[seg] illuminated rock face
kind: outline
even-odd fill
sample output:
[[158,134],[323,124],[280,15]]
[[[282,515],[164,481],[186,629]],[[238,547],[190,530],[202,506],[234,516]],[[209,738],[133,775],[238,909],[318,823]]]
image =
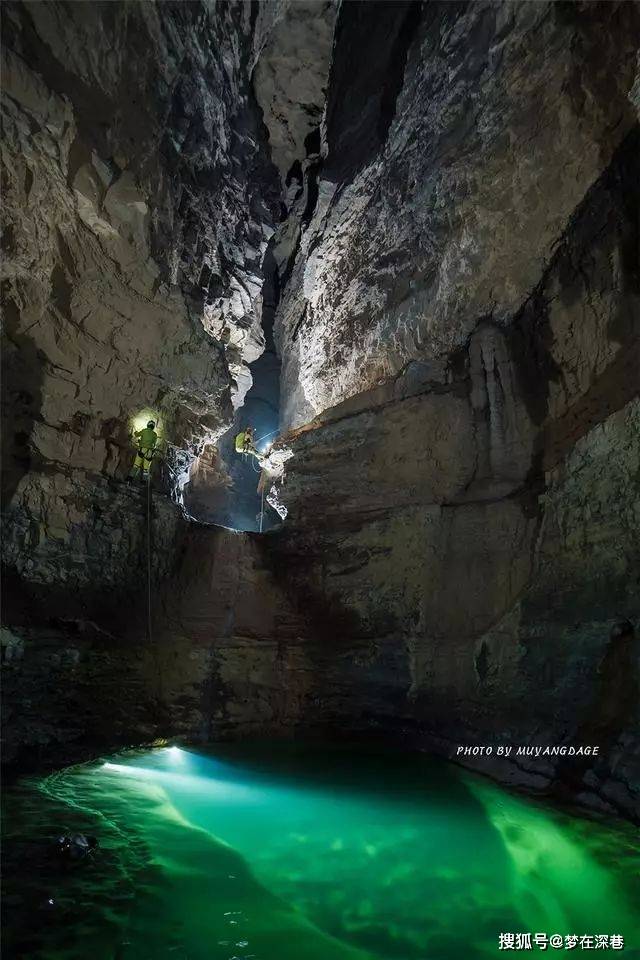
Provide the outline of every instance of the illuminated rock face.
[[[546,761],[478,761],[480,770],[543,791],[560,778],[584,803],[638,817],[638,640],[621,655],[609,635],[616,620],[634,616],[638,581],[640,298],[637,251],[639,137],[630,102],[636,59],[626,47],[629,5],[585,7],[579,17],[555,6],[475,4],[461,10],[443,3],[409,47],[395,110],[382,141],[375,117],[361,120],[359,154],[346,148],[357,112],[358,81],[335,107],[332,155],[332,87],[327,112],[327,147],[314,216],[302,238],[278,317],[283,362],[283,407],[294,453],[287,481],[289,519],[276,547],[293,595],[301,595],[309,615],[330,625],[324,650],[315,652],[315,669],[322,680],[324,717],[342,728],[402,729],[404,738],[455,756],[457,744],[566,744],[592,737],[604,754],[588,773]],[[604,706],[601,678],[616,661],[619,710]],[[356,4],[338,29],[331,77],[335,76]],[[611,88],[604,62],[618,64]]]
[[631,4],[480,3],[468,4],[385,4],[373,18],[367,4],[343,4],[338,21],[326,110],[322,168],[314,170],[316,202],[302,232],[276,326],[283,362],[282,407],[285,426],[299,426],[329,407],[397,375],[410,362],[444,358],[465,341],[482,318],[507,326],[540,280],[578,204],[603,171],[636,118],[629,96],[636,68],[637,9]]
[[[29,701],[23,726],[12,726],[12,754],[39,744],[90,752],[98,745],[177,734],[198,738],[326,725],[341,732],[375,728],[454,756],[457,743],[562,743],[601,736],[609,751],[584,779],[572,773],[571,790],[586,802],[633,816],[640,776],[634,766],[637,659],[608,640],[613,622],[636,614],[638,555],[638,158],[636,54],[638,9],[629,3],[343,3],[331,42],[335,4],[5,4],[5,289],[8,428],[4,432],[8,520],[5,550],[18,603],[4,642],[10,671],[9,706]],[[275,334],[282,362],[282,425],[293,429],[285,498],[290,511],[284,531],[261,539],[189,524],[157,490],[151,498],[151,631],[147,615],[147,501],[140,491],[116,484],[129,467],[128,418],[150,407],[184,457],[224,430],[251,381],[247,364],[261,352],[261,260],[272,233],[279,292]],[[483,767],[506,779],[545,790],[557,777],[555,765],[528,761]],[[211,450],[199,463],[200,486],[222,490],[225,475]],[[616,676],[623,694],[613,709],[602,697],[600,676]],[[303,79],[307,110],[293,88]]]
[[[131,418],[147,407],[162,419],[162,437],[183,452],[176,458],[170,446],[167,459],[174,471],[226,428],[251,379],[247,364],[261,354],[261,261],[277,215],[278,179],[266,149],[266,136],[251,89],[250,73],[262,40],[254,30],[248,10],[240,5],[74,4],[7,3],[3,5],[3,301],[5,320],[4,364],[3,485],[8,524],[5,539],[10,563],[35,580],[71,582],[84,556],[112,557],[90,504],[101,504],[109,480],[123,481],[132,463]],[[121,537],[122,553],[113,570],[127,580],[127,536]],[[124,523],[138,524],[138,508],[123,495]],[[93,541],[93,551],[75,553],[83,540]],[[58,556],[59,574],[52,567],[50,557]]]
[[[253,80],[256,97],[263,111],[264,121],[268,129],[271,155],[284,181],[296,162],[301,163],[308,153],[304,141],[319,128],[323,113],[338,3],[334,0],[286,0],[278,6],[276,23],[267,34],[257,62]],[[261,10],[262,17],[269,14],[271,4],[265,4]]]
[[[319,8],[324,48],[315,64],[315,8],[282,2],[263,4],[50,4],[11,2],[3,4],[3,311],[3,551],[7,632],[2,639],[10,670],[5,701],[12,732],[5,759],[64,744],[108,742],[112,735],[138,739],[161,727],[153,628],[175,612],[176,589],[167,583],[189,551],[189,527],[168,496],[191,459],[228,427],[252,380],[248,365],[265,349],[262,322],[263,255],[281,213],[281,176],[272,159],[282,116],[296,151],[321,114],[331,38],[332,4]],[[159,418],[167,463],[154,468],[152,491],[124,484],[134,453],[129,435],[134,419]],[[298,115],[291,99],[268,129],[255,95],[254,77],[270,77],[268,104],[286,93],[291,76],[311,75],[306,109]],[[148,553],[152,588],[152,636],[146,623]],[[225,617],[235,601],[220,592],[216,597]],[[221,562],[246,567],[237,554],[223,551]],[[207,665],[189,681],[206,687]],[[289,59],[286,77],[274,69],[283,54]],[[227,478],[217,469],[213,483],[222,489]],[[252,551],[246,540],[232,538],[234,546]],[[184,661],[199,667],[184,644]],[[180,707],[172,701],[173,724]]]
[[[586,802],[637,816],[637,648],[620,671],[620,709],[604,718],[598,679],[614,654],[609,632],[618,618],[633,617],[640,563],[637,544],[639,407],[638,157],[636,56],[630,41],[639,24],[631,5],[477,4],[385,5],[375,19],[356,3],[343,5],[337,23],[319,162],[306,167],[301,197],[290,209],[289,235],[295,238],[275,326],[282,360],[282,414],[294,451],[287,478],[288,522],[273,546],[283,576],[313,622],[326,624],[324,647],[308,644],[324,721],[343,727],[403,728],[405,737],[455,756],[456,744],[567,743],[585,736],[602,741],[605,755],[586,777],[570,773],[571,790]],[[482,760],[481,769],[544,790],[560,775],[556,763],[529,761],[518,765]]]

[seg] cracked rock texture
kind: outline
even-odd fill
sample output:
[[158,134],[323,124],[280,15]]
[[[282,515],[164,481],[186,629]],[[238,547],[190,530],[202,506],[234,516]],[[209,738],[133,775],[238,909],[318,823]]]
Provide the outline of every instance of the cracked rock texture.
[[[638,618],[640,478],[637,56],[638,6],[630,3],[400,3],[135,4],[5,4],[5,292],[7,393],[5,545],[12,595],[5,635],[11,758],[37,747],[62,761],[114,744],[177,735],[197,739],[322,727],[340,736],[367,729],[455,757],[457,745],[599,743],[602,756],[589,765],[530,758],[482,761],[478,768],[517,785],[578,800],[608,813],[640,818],[638,640],[614,625]],[[251,380],[246,364],[261,352],[261,260],[269,238],[277,270],[275,337],[282,364],[281,416],[293,454],[283,494],[291,512],[283,529],[261,537],[189,523],[162,493],[202,447],[223,433]],[[156,409],[173,453],[151,493],[152,570],[146,567],[146,491],[115,482],[128,468],[128,417],[142,407]],[[212,449],[193,473],[202,487],[225,483]],[[145,589],[151,572],[151,623]]]
[[105,563],[104,582],[127,577],[126,563],[137,561],[124,528],[141,521],[130,497],[112,494],[124,511],[119,551],[95,518],[103,509],[107,479],[123,481],[132,463],[131,417],[145,410],[159,419],[166,455],[166,487],[172,487],[202,446],[224,432],[251,381],[247,364],[261,354],[261,261],[277,215],[278,186],[250,81],[258,40],[248,7],[241,5],[7,3],[3,4],[3,355],[3,491],[7,561],[20,574],[28,568],[36,581],[69,584],[82,562]]
[[305,140],[319,127],[323,113],[331,55],[334,28],[338,6],[335,0],[289,0],[279,6],[277,27],[271,29],[259,56],[253,78],[257,99],[263,111],[264,120],[269,132],[269,142],[272,157],[284,180],[296,162],[301,163],[307,152]]
[[[575,797],[600,810],[640,818],[640,760],[637,638],[619,651],[609,634],[620,619],[636,621],[640,567],[640,300],[637,167],[640,139],[627,108],[636,55],[615,59],[626,41],[625,17],[638,15],[629,5],[590,6],[578,16],[540,5],[435,6],[421,59],[423,79],[446,57],[454,83],[418,111],[411,47],[387,140],[354,165],[352,151],[327,156],[321,179],[334,170],[336,182],[319,185],[317,209],[300,245],[279,315],[283,368],[283,404],[294,452],[285,489],[291,516],[276,545],[292,597],[304,594],[304,608],[331,624],[324,715],[338,726],[401,730],[405,737],[455,758],[457,745],[539,745],[599,743],[602,757],[589,767],[540,759],[465,761],[514,784]],[[458,117],[464,103],[477,104],[471,128],[456,141],[441,117]],[[444,159],[428,173],[412,146],[428,117],[430,137],[422,140],[424,157]],[[455,176],[467,181],[462,194],[439,193],[436,181]],[[481,251],[461,288],[462,235],[469,251]],[[394,190],[388,167],[414,157],[410,168]],[[414,281],[424,244],[436,269]],[[528,61],[540,37],[557,56]],[[608,91],[603,50],[619,65]],[[382,360],[373,373],[366,356],[374,342]],[[343,38],[358,5],[351,6],[336,36]],[[499,50],[494,59],[476,63],[477,49]],[[396,359],[402,329],[413,344]],[[469,48],[453,42],[470,30],[476,41]],[[578,82],[589,84],[593,95],[575,99]],[[557,44],[568,29],[574,38],[561,55]],[[604,675],[610,687],[614,708],[601,693]],[[531,130],[514,135],[512,116]],[[370,310],[360,312],[358,297],[369,298]],[[341,59],[338,39],[332,72]]]
[[401,3],[380,4],[372,17],[368,3],[343,3],[338,20],[326,108],[324,159],[316,184],[317,200],[308,226],[303,231],[276,325],[283,362],[282,402],[284,425],[298,426],[323,410],[402,371],[412,361],[444,357],[465,341],[482,316],[507,325],[538,282],[576,207],[610,161],[614,151],[636,119],[629,95],[636,72],[637,5],[624,3],[437,3],[421,5]]

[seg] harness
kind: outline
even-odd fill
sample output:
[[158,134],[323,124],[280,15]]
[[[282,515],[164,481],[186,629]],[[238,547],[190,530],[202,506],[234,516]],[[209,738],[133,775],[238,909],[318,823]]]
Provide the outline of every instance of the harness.
[[[251,452],[252,445],[253,443],[252,436],[242,432],[236,439],[236,452],[245,455]],[[243,437],[239,444],[240,437]]]

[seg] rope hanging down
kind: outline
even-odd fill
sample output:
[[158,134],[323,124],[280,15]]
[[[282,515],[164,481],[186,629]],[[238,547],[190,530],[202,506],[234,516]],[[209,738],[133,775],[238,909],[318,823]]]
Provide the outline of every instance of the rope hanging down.
[[151,510],[152,506],[151,485],[151,469],[149,469],[147,477],[146,531],[147,563],[147,626],[148,642],[154,653],[157,667],[158,687],[158,696],[162,701],[163,693],[163,675],[159,647],[153,642],[152,605],[152,563],[151,559],[152,537]]
[[153,640],[152,629],[152,622],[151,577],[151,487],[150,480],[151,468],[147,474],[147,626],[149,643],[151,644]]

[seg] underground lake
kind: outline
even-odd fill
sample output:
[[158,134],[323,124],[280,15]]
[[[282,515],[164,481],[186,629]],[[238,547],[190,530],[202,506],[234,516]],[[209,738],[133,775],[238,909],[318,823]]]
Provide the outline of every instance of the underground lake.
[[3,777],[2,957],[30,960],[485,960],[511,954],[640,957],[640,94],[640,1],[614,0],[0,0],[0,571],[1,769]]
[[[379,749],[284,743],[253,743],[196,749],[171,746],[125,752],[48,775],[23,777],[6,789],[4,802],[5,956],[61,960],[71,958],[186,958],[216,960],[457,960],[497,956],[500,933],[541,932],[566,946],[570,936],[622,935],[625,957],[639,957],[640,844],[633,826],[582,818],[513,794],[454,765],[422,755],[390,753]],[[98,838],[97,850],[83,859],[64,861],[58,852],[57,836],[78,833]]]

